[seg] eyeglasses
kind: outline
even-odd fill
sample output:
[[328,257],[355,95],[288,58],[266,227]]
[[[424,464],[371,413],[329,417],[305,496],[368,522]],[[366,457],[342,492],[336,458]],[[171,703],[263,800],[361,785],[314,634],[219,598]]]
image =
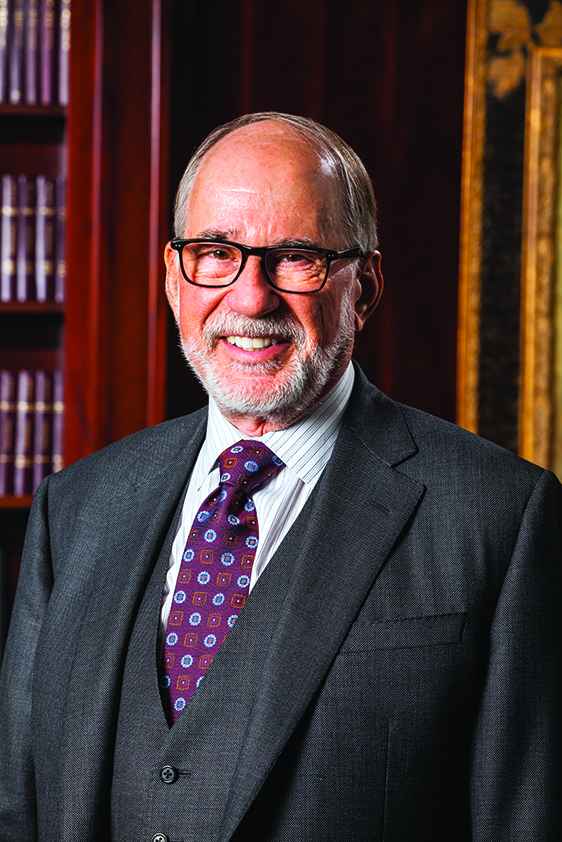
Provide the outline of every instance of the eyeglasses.
[[179,253],[181,271],[186,281],[191,284],[209,288],[220,288],[232,285],[243,271],[249,256],[255,255],[261,258],[265,277],[271,286],[280,291],[299,294],[313,293],[321,290],[327,279],[331,263],[335,260],[356,258],[364,255],[359,246],[342,252],[317,247],[279,246],[252,247],[223,239],[186,239],[176,238],[171,240],[171,247]]

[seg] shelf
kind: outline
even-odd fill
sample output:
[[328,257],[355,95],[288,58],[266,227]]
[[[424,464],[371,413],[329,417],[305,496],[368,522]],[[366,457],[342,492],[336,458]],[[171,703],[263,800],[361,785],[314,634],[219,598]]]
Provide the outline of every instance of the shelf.
[[64,304],[53,302],[38,302],[30,301],[28,302],[4,302],[0,303],[0,315],[28,314],[26,315],[57,315],[64,316]]
[[60,120],[66,120],[66,109],[64,106],[52,105],[45,106],[41,105],[17,104],[5,104],[0,104],[0,118],[5,117],[44,118],[50,118]]
[[32,495],[24,495],[22,496],[0,496],[0,509],[26,509],[31,507],[32,501]]

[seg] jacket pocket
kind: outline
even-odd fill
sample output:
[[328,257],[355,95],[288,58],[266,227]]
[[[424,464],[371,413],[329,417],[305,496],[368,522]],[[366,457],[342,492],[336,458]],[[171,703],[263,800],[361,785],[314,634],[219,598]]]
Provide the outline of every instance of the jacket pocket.
[[414,647],[453,644],[461,643],[466,619],[466,612],[447,614],[377,620],[370,623],[359,621],[353,624],[340,650],[341,653],[349,653],[381,648],[387,649],[392,648]]

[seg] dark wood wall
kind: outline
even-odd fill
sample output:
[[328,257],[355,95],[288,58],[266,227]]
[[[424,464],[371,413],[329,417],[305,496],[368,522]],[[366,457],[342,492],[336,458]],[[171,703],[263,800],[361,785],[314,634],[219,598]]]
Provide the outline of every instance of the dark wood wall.
[[[380,209],[380,227],[386,287],[383,303],[360,340],[357,356],[371,377],[392,396],[454,420],[456,351],[458,251],[466,3],[434,0],[342,3],[335,0],[288,0],[280,5],[247,0],[233,0],[227,3],[177,2],[168,6],[171,92],[170,111],[171,194],[195,145],[216,125],[248,111],[277,110],[306,115],[323,122],[342,135],[362,157],[374,181]],[[204,398],[176,351],[174,329],[170,328],[167,413],[174,416],[200,404]]]

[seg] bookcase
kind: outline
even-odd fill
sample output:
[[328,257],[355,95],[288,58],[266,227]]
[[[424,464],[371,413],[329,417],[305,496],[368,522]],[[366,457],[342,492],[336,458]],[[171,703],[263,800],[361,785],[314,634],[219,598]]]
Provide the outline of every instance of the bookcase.
[[[70,5],[69,0],[0,0],[0,453],[0,557],[3,598],[5,602],[14,590],[23,533],[34,488],[46,474],[63,466],[62,442],[65,300],[65,263],[64,246]],[[5,622],[5,611],[0,612],[0,626]]]
[[[14,202],[2,203],[16,242],[11,244],[12,290],[0,299],[0,370],[17,374],[7,404],[20,403],[20,411],[50,414],[52,456],[46,472],[70,463],[128,433],[164,418],[166,318],[161,250],[169,234],[168,221],[166,55],[161,42],[167,4],[158,0],[137,0],[133,15],[128,0],[25,0],[0,0],[0,175],[12,178],[2,180],[3,198],[16,194]],[[0,627],[4,626],[17,580],[22,543],[31,500],[34,425],[30,426],[27,456],[19,462],[32,474],[24,494],[12,484],[0,492]],[[17,242],[30,219],[36,230],[45,184],[54,191],[52,205],[45,218],[53,223],[51,252],[38,255],[52,273],[44,295],[40,275],[44,267]],[[39,37],[29,72],[29,10],[37,14],[38,34],[48,16],[52,23],[51,54],[51,101],[42,101],[42,78],[47,60]],[[47,384],[47,400],[18,400],[17,372],[32,372],[35,395]],[[29,202],[19,202],[18,189],[27,188]],[[16,65],[20,95],[14,94],[13,70]],[[29,80],[35,71],[35,96],[30,95]],[[21,33],[15,32],[16,15],[20,15]],[[43,382],[38,384],[36,372],[42,372]],[[21,55],[14,59],[14,42]]]

